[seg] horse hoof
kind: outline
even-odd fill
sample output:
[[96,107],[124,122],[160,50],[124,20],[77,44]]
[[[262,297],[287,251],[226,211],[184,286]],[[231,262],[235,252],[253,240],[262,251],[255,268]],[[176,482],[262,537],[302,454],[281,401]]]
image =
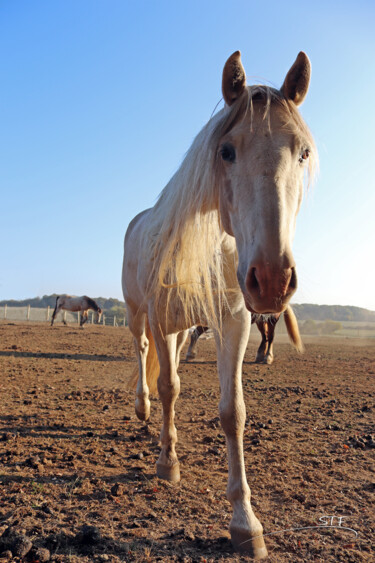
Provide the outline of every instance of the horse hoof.
[[273,361],[273,357],[268,356],[268,357],[265,358],[264,363],[268,365],[272,365]]
[[172,465],[168,465],[162,464],[157,462],[157,476],[161,479],[176,483],[180,481],[180,474],[179,463],[177,462]]
[[194,359],[195,359],[196,355],[188,354],[190,355],[186,355],[185,361],[188,362]]
[[135,405],[135,412],[139,420],[143,421],[147,421],[150,417],[150,402],[149,400],[142,402],[137,400],[136,398]]
[[265,559],[268,555],[267,549],[264,542],[263,535],[261,534],[249,537],[249,531],[240,530],[236,530],[231,529],[231,541],[235,550],[239,552],[243,552],[247,554],[255,560],[260,560]]

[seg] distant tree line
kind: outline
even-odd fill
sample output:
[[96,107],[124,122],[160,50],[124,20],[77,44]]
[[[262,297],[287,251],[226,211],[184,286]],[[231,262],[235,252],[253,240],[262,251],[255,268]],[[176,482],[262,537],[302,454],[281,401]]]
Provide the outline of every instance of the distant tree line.
[[[340,321],[375,322],[375,311],[371,311],[366,309],[352,306],[301,304],[293,304],[292,306],[299,321],[306,321],[312,319],[316,321]],[[31,307],[44,308],[49,307],[54,308],[58,294],[54,294],[23,300],[6,300],[0,301],[0,306],[19,307],[31,305]],[[119,318],[123,317],[125,305],[123,301],[113,298],[96,297],[95,300],[102,309],[108,314],[116,314]]]
[[317,321],[326,321],[324,320],[340,321],[375,322],[375,311],[371,311],[366,309],[353,306],[325,305],[301,304],[293,304],[292,307],[299,321],[313,319]]

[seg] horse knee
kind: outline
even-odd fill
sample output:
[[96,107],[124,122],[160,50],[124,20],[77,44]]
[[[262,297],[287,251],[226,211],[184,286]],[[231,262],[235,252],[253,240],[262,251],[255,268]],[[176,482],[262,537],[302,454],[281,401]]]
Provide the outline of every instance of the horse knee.
[[149,349],[149,341],[147,337],[143,334],[134,337],[136,349],[138,349],[139,354],[143,357],[148,355],[147,354]]
[[176,372],[175,372],[164,378],[162,373],[160,373],[157,384],[160,397],[162,401],[166,400],[172,401],[176,399],[180,391],[180,380]]
[[243,400],[236,405],[232,404],[226,404],[220,403],[219,407],[219,411],[221,423],[223,429],[226,434],[231,436],[236,435],[240,432],[242,433],[245,424],[246,414],[245,405]]

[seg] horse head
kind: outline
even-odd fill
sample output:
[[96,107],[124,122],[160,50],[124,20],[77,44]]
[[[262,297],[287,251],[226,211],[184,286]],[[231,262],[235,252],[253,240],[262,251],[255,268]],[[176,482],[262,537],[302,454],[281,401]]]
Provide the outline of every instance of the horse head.
[[227,124],[219,140],[217,154],[219,174],[219,205],[221,221],[226,232],[235,237],[238,255],[237,276],[248,310],[254,313],[279,313],[284,311],[297,286],[296,267],[291,247],[295,229],[296,218],[302,201],[305,171],[314,152],[313,140],[297,109],[306,96],[310,77],[310,63],[306,54],[301,51],[288,73],[280,90],[262,86],[247,86],[239,50],[229,58],[224,67],[222,85],[223,96],[226,104]]

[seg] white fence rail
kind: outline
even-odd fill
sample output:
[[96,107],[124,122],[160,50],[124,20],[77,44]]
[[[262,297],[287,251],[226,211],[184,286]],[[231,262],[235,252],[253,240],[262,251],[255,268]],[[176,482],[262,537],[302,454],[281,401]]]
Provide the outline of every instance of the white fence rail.
[[[0,320],[22,321],[39,322],[51,322],[53,308],[37,308],[28,306],[22,307],[6,306],[0,306]],[[66,323],[75,324],[80,324],[80,312],[76,313],[65,311],[60,311],[55,320],[55,323],[61,323],[64,319]],[[114,315],[103,313],[100,323],[101,325],[118,327],[126,325],[125,316],[122,319]],[[87,323],[94,324],[95,314],[93,311],[89,311]]]

